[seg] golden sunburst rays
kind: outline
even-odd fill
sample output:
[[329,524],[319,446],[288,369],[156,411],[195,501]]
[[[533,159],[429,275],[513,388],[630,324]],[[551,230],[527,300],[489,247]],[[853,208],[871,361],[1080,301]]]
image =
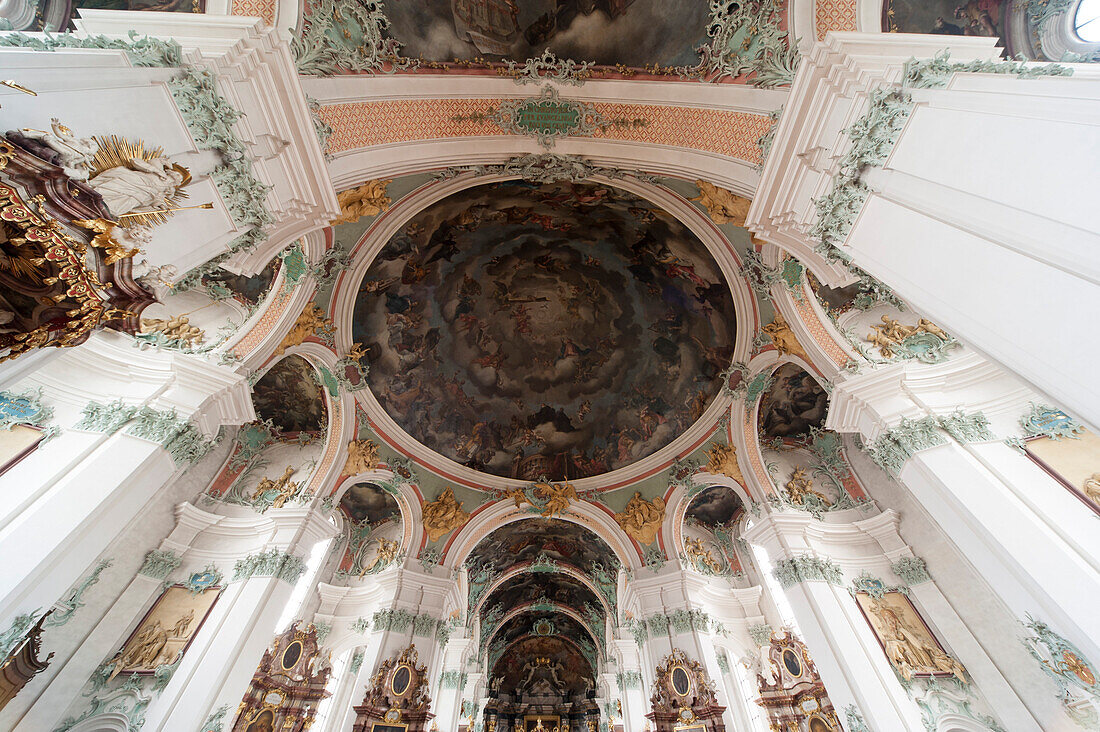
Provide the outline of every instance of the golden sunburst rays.
[[[132,141],[113,135],[93,138],[99,147],[93,159],[89,177],[93,178],[100,173],[108,169],[121,166],[130,167],[130,162],[135,159],[150,160],[164,156],[163,148],[159,146],[146,149],[144,141]],[[167,209],[181,208],[183,202],[189,197],[181,186],[155,211],[128,215],[119,219],[118,224],[123,227],[136,226],[140,224],[157,225],[165,223],[173,213]]]

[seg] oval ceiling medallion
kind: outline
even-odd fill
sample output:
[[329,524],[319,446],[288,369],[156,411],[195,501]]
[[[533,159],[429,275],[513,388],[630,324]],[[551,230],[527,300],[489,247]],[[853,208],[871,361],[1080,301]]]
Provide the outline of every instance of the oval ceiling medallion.
[[731,291],[705,247],[686,226],[658,206],[619,189],[593,184],[531,184],[514,181],[468,188],[421,211],[379,252],[360,286],[354,313],[353,339],[365,345],[371,389],[379,404],[402,429],[426,447],[472,469],[510,478],[580,479],[622,468],[659,450],[692,425],[719,391],[718,375],[730,362],[735,331]]

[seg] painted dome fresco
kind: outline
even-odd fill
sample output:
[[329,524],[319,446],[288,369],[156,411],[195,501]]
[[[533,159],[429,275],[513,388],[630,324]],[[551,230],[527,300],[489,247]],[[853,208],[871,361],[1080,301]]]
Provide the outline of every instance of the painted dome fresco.
[[448,458],[478,471],[528,480],[544,475],[557,480],[592,476],[621,468],[664,447],[699,418],[719,389],[717,375],[729,364],[735,335],[734,310],[729,288],[703,244],[677,219],[653,204],[618,189],[594,184],[533,184],[516,181],[473,187],[431,205],[417,215],[383,247],[364,278],[356,301],[353,336],[367,351],[370,388],[384,410],[414,439]]

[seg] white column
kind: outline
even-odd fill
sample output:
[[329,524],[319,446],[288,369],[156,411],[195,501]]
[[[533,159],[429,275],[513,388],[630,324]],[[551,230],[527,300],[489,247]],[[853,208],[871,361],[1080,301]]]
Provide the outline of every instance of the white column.
[[[269,571],[262,570],[246,576],[226,576],[232,581],[219,599],[166,688],[149,707],[143,730],[173,732],[180,729],[198,729],[213,710],[227,704],[233,716],[277,630],[276,624],[300,575],[296,572],[271,575]],[[304,507],[292,507],[270,512],[265,518],[243,520],[223,518],[216,525],[193,540],[190,545],[196,556],[211,555],[213,547],[247,539],[268,539],[260,546],[252,546],[249,554],[274,549],[298,559],[303,564],[315,544],[333,535],[335,528],[321,512]],[[187,505],[189,511],[200,511]]]
[[[802,59],[747,224],[759,236],[795,253],[833,285],[843,284],[844,274],[812,251],[822,242],[809,234],[820,220],[814,202],[840,185],[835,214],[828,216],[830,244],[960,341],[973,346],[1094,427],[1100,424],[1100,390],[1092,370],[1100,358],[1100,342],[1088,336],[1094,329],[1091,304],[1100,302],[1100,216],[1095,205],[1094,173],[1100,162],[1100,70],[1089,64],[1072,64],[1072,76],[1021,77],[1011,62],[989,65],[990,74],[958,70],[970,60],[995,61],[1001,52],[989,38],[833,33]],[[951,56],[930,73],[911,74],[903,88],[913,105],[885,124],[890,115],[869,113],[871,96],[880,89],[898,89],[909,59],[931,59],[946,49]],[[851,163],[859,172],[858,186],[838,172],[838,163],[854,147],[844,130],[874,119],[859,142],[867,153]]]
[[[834,707],[840,711],[851,703],[860,709],[869,727],[874,730],[923,730],[919,712],[902,688],[882,651],[847,590],[822,579],[801,579],[783,589]],[[807,541],[804,529],[811,517],[801,514],[767,514],[751,523],[744,532],[745,540],[763,547],[775,566],[786,560],[812,557],[831,563],[831,558],[818,556]]]
[[0,556],[13,558],[0,566],[0,627],[5,627],[12,616],[50,606],[85,570],[89,557],[99,556],[126,526],[140,517],[141,511],[157,492],[186,469],[187,460],[175,461],[159,442],[127,433],[134,425],[119,426],[110,434],[74,428],[88,402],[108,402],[120,397],[127,407],[152,409],[165,416],[174,411],[178,420],[191,422],[204,439],[212,439],[222,424],[237,424],[255,418],[245,379],[230,370],[184,355],[134,349],[126,338],[115,334],[97,334],[86,344],[52,360],[14,389],[42,388],[44,402],[55,410],[54,424],[62,426],[62,432],[12,468],[1,479],[7,499],[0,511]]
[[865,443],[872,446],[884,435],[899,435],[905,440],[902,419],[926,421],[951,414],[957,404],[966,404],[970,413],[980,412],[991,421],[989,440],[963,444],[941,430],[933,429],[939,444],[913,444],[914,453],[900,467],[896,475],[1019,620],[1030,614],[1041,617],[1074,642],[1090,657],[1100,657],[1094,598],[1100,595],[1100,535],[1095,531],[1095,517],[1068,491],[1024,456],[1000,440],[1016,434],[1018,417],[1028,412],[1028,401],[1036,397],[994,366],[971,354],[934,367],[900,364],[847,378],[835,387],[827,426],[842,432],[860,432]]

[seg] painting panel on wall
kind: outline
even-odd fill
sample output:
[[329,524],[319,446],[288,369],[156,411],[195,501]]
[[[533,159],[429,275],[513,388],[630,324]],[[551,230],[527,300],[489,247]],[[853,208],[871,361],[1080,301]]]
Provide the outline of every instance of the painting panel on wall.
[[1056,439],[1049,437],[1038,437],[1025,441],[1025,453],[1036,463],[1070,490],[1093,511],[1100,514],[1100,436],[1082,428],[1076,436]]
[[811,427],[821,428],[824,424],[828,403],[828,396],[814,377],[795,364],[786,363],[773,373],[774,384],[764,396],[759,409],[759,430],[761,435],[767,438],[791,438],[808,435]]
[[205,8],[205,0],[75,0],[72,5],[74,11],[81,9],[143,11],[171,12],[184,13],[203,13]]
[[905,594],[897,591],[883,592],[881,597],[862,592],[856,593],[856,600],[890,662],[902,677],[907,680],[915,676],[957,677],[962,683],[967,683],[965,671],[959,662],[950,656],[939,643],[913,604]]
[[183,585],[175,585],[166,589],[127,640],[113,661],[112,676],[122,673],[152,674],[158,666],[174,663],[186,650],[209,614],[221,591],[222,587],[212,587],[195,593]]
[[24,425],[13,425],[6,429],[0,429],[0,475],[31,453],[43,439],[44,433],[40,428]]

